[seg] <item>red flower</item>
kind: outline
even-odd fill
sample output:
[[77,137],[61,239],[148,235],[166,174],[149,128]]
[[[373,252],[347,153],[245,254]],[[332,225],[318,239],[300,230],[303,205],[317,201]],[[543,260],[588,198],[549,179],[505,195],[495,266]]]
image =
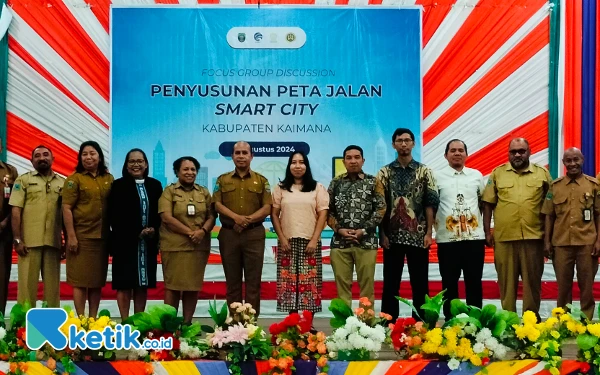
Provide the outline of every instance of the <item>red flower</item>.
[[312,312],[308,310],[304,310],[302,314],[304,319],[312,322],[313,318],[313,316]]
[[411,326],[416,324],[416,320],[414,318],[410,317],[404,319],[404,326]]
[[279,324],[278,323],[274,323],[269,327],[269,331],[271,335],[279,335],[277,334],[281,333],[279,328]]
[[290,259],[288,258],[282,258],[281,262],[281,266],[284,267],[288,267],[290,264]]
[[316,266],[316,258],[309,258],[308,261],[307,261],[310,266]]
[[488,365],[490,361],[489,357],[484,358],[482,360],[482,364],[483,366],[487,366]]
[[166,339],[171,338],[172,338],[173,342],[173,346],[172,349],[175,350],[179,350],[180,348],[180,341],[174,337],[172,333],[166,333],[161,336]]
[[18,339],[25,340],[25,338],[26,332],[24,327],[20,327],[22,328],[18,328],[16,335]]
[[580,371],[585,374],[586,373],[590,370],[590,364],[586,362],[580,362]]
[[292,313],[285,318],[284,323],[287,327],[292,327],[298,325],[298,324],[300,321],[300,315],[297,313]]

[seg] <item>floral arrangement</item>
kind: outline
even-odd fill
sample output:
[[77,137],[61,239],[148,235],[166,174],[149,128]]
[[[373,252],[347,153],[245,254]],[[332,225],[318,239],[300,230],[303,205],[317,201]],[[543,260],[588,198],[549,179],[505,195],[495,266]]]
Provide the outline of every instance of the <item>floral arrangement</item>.
[[398,318],[395,324],[390,322],[389,326],[390,330],[390,335],[392,346],[398,355],[403,359],[409,359],[414,360],[422,358],[421,350],[421,346],[424,341],[427,330],[424,326],[423,322],[417,322],[414,318],[410,317],[408,318]]
[[309,311],[305,311],[301,313],[293,313],[287,316],[282,322],[272,324],[269,330],[271,334],[271,339],[273,344],[277,345],[273,351],[269,362],[270,368],[269,375],[289,373],[290,370],[295,370],[294,364],[294,360],[316,361],[319,373],[319,375],[326,374],[328,370],[327,359],[326,335],[322,332],[312,333],[311,330],[313,318],[313,314]]
[[201,339],[200,335],[202,328],[199,323],[187,324],[183,324],[183,318],[178,316],[175,308],[169,305],[162,304],[149,307],[148,312],[141,312],[133,315],[123,322],[123,324],[131,324],[132,328],[140,331],[140,341],[150,338],[151,339],[172,338],[173,346],[171,350],[148,350],[142,349],[129,351],[128,356],[128,360],[161,361],[168,361],[180,359],[198,359],[204,356],[209,347],[205,340]]
[[207,338],[207,342],[210,349],[218,354],[219,358],[228,360],[232,362],[229,368],[231,373],[235,375],[241,375],[241,370],[240,363],[249,360],[266,360],[269,356],[271,348],[265,333],[261,327],[257,326],[255,317],[256,311],[250,304],[244,304],[237,302],[231,304],[230,307],[233,315],[229,316],[229,309],[225,303],[218,313],[215,301],[214,305],[210,302],[209,312],[215,324],[215,329],[204,326],[203,330],[208,333]]
[[362,297],[358,302],[365,307],[360,307],[353,311],[342,299],[333,299],[329,309],[333,312],[334,318],[331,319],[331,324],[335,329],[332,335],[326,341],[327,348],[329,351],[329,357],[341,360],[369,360],[372,354],[376,355],[381,349],[383,343],[387,341],[388,332],[387,323],[391,316],[381,313],[377,319],[375,313],[371,308],[371,303],[368,298]]

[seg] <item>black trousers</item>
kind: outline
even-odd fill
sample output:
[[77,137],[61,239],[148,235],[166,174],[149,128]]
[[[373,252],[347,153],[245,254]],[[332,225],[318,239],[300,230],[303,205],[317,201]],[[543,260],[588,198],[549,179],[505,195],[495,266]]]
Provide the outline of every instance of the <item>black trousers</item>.
[[444,295],[445,301],[443,309],[445,318],[447,320],[451,319],[450,304],[453,299],[459,298],[458,287],[458,283],[462,272],[464,276],[464,280],[466,295],[466,304],[482,308],[482,276],[485,253],[485,242],[482,240],[471,240],[446,243],[438,243],[438,250],[439,268],[442,281],[442,288],[447,291]]
[[[399,316],[399,302],[396,298],[399,294],[399,290],[404,264],[406,256],[413,298],[413,304],[421,317],[425,317],[421,307],[425,301],[425,295],[429,294],[428,281],[429,250],[425,248],[391,243],[390,248],[383,250],[383,285],[382,302],[381,311],[391,315],[394,323]],[[418,319],[415,313],[413,311],[413,318]]]

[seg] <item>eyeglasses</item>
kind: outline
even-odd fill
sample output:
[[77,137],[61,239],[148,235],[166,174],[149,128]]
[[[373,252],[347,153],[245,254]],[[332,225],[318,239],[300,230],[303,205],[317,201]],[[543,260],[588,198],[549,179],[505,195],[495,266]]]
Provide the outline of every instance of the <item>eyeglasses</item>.
[[518,154],[523,155],[527,153],[527,150],[525,149],[519,149],[517,150],[509,150],[509,153],[514,156]]
[[397,139],[396,138],[395,143],[402,144],[402,143],[406,144],[410,144],[412,141],[413,140],[409,138],[407,139]]
[[145,162],[145,160],[128,160],[128,165],[132,165],[131,166],[138,164],[136,165],[143,165]]

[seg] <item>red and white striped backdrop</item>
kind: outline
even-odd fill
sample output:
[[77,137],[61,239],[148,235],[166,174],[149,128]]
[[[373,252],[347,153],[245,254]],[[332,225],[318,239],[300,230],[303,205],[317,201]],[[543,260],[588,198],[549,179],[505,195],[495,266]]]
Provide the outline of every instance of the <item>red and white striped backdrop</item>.
[[[505,162],[508,140],[515,136],[524,136],[530,141],[533,161],[544,165],[548,163],[549,4],[547,0],[269,0],[261,4],[311,4],[317,6],[390,6],[423,5],[423,162],[434,168],[444,166],[443,150],[447,140],[457,137],[464,139],[471,154],[468,165],[488,175],[494,167]],[[62,174],[69,174],[74,168],[79,143],[89,139],[97,140],[110,158],[109,83],[109,0],[11,0],[9,6],[14,17],[9,30],[8,126],[7,133],[8,160],[22,172],[31,169],[28,159],[32,148],[41,143],[51,146],[56,156],[55,169]],[[205,285],[197,313],[206,316],[207,299],[224,297],[224,278],[221,265],[215,262],[207,267]],[[276,275],[271,242],[265,250],[267,255],[263,275],[263,313],[274,313]],[[161,4],[195,6],[256,4],[257,0],[112,0],[117,5],[148,5]],[[493,262],[490,257],[484,268],[485,299],[498,303],[498,292]],[[551,265],[547,265],[544,275],[544,312],[548,312],[556,297],[556,285]],[[324,304],[336,295],[331,267],[324,265]],[[437,264],[434,260],[430,267],[431,290],[441,289]],[[106,287],[104,305],[116,312],[115,294]],[[377,294],[381,292],[382,266],[378,264],[376,279]],[[159,288],[150,298],[161,299],[163,289]],[[11,285],[11,300],[16,298],[16,283]],[[64,285],[64,298],[70,298],[70,289]],[[16,264],[10,280],[16,281]],[[402,290],[408,292],[408,283],[403,283]],[[214,258],[219,253],[214,242]]]

